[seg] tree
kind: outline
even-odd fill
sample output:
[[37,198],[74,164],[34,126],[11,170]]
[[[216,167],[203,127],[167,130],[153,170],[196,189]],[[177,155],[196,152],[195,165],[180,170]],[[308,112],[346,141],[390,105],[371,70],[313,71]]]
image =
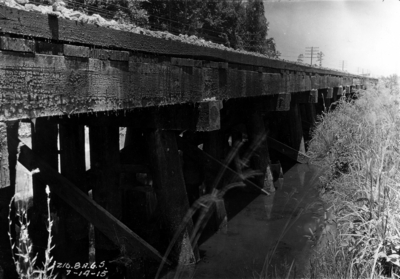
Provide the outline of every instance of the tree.
[[324,56],[323,52],[321,51],[317,53],[317,61],[319,62],[319,66],[322,67],[323,56]]
[[246,8],[245,34],[245,49],[251,51],[262,53],[266,53],[267,44],[266,40],[268,29],[268,23],[265,16],[264,6],[262,0],[248,0]]
[[300,54],[297,59],[297,62],[303,62],[304,55],[302,54]]
[[[143,27],[147,27],[149,22],[148,17],[147,11],[141,7],[141,2],[136,0],[76,0],[67,2],[67,7],[73,9],[80,10],[90,15],[93,14],[98,14],[103,17],[107,19],[114,19],[122,23],[134,24]],[[39,2],[50,2],[54,0],[39,0]]]
[[183,1],[167,0],[162,1],[158,0],[148,0],[142,3],[142,8],[146,10],[149,15],[150,27],[157,28],[168,31],[174,34],[184,34],[200,36],[208,40],[228,46],[237,49],[241,49],[258,52],[266,55],[270,57],[279,57],[280,53],[276,49],[275,41],[271,38],[267,38],[268,28],[268,23],[264,14],[264,6],[262,0],[250,0],[246,3],[241,0],[187,0]]

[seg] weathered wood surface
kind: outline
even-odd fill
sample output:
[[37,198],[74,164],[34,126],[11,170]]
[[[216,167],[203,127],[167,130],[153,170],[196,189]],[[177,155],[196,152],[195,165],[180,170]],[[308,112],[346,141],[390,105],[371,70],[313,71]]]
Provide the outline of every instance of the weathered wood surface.
[[[46,15],[9,8],[4,6],[0,6],[0,13],[5,16],[0,17],[0,26],[3,33],[8,33],[59,41],[70,42],[101,47],[144,52],[192,57],[201,57],[222,60],[227,62],[286,70],[290,70],[322,74],[337,75],[343,76],[344,73],[328,69],[314,68],[303,65],[251,55],[183,43],[177,41],[161,39],[144,35],[125,32],[96,26],[96,25],[77,23],[78,22],[58,18],[52,15]],[[356,76],[348,74],[344,74],[351,79]]]
[[[68,123],[59,124],[60,165],[61,169],[60,171],[62,175],[73,183],[83,192],[87,193],[88,189],[86,182],[85,150],[84,127],[79,122],[71,121]],[[64,243],[57,244],[56,249],[59,253],[58,258],[59,261],[73,258],[82,262],[88,262],[89,240],[88,236],[89,228],[89,222],[65,202],[60,202],[61,212],[60,220],[61,228],[65,230],[64,234],[65,238]]]
[[[128,110],[139,107],[158,106],[181,103],[197,103],[199,113],[198,122],[192,124],[196,130],[212,131],[219,128],[218,122],[219,118],[217,105],[220,100],[240,97],[273,96],[272,108],[266,110],[288,110],[291,94],[306,89],[325,85],[317,75],[311,77],[309,85],[301,84],[290,74],[259,73],[251,71],[219,68],[192,68],[175,66],[170,63],[147,63],[137,62],[134,57],[127,61],[116,61],[87,58],[36,54],[17,55],[13,52],[4,51],[0,53],[0,91],[2,98],[0,109],[0,120],[31,118],[42,116],[65,115],[106,111]],[[202,104],[206,101],[215,103]],[[313,102],[312,96],[308,102]]]
[[7,136],[7,127],[6,123],[0,122],[0,189],[2,188],[9,187],[10,185],[10,177],[9,162],[9,158]]
[[21,154],[18,161],[25,166],[28,170],[32,170],[32,164],[28,158],[33,158],[35,167],[39,168],[42,175],[42,180],[50,186],[51,191],[60,197],[78,212],[87,220],[92,223],[95,227],[101,231],[116,244],[126,248],[127,253],[135,255],[140,254],[145,254],[157,260],[161,261],[162,257],[159,252],[142,239],[102,207],[94,201],[86,194],[80,190],[72,183],[51,167],[28,147],[24,145],[21,148]]
[[[47,237],[44,237],[47,233],[46,223],[40,221],[41,216],[47,215],[47,196],[45,191],[46,183],[43,179],[44,174],[40,172],[33,176],[33,207],[30,228],[33,232],[30,234],[33,243],[35,243],[34,249],[38,252],[38,262],[43,262],[44,258],[44,253],[47,241]],[[32,151],[33,150],[41,155],[48,165],[54,169],[58,170],[58,153],[57,140],[58,132],[57,125],[51,122],[46,118],[40,118],[35,120],[33,125],[31,125]],[[58,207],[57,199],[52,199],[52,203]]]
[[[93,199],[101,206],[120,221],[122,217],[122,191],[119,186],[120,182],[120,175],[119,171],[116,167],[120,164],[119,147],[119,131],[118,127],[109,125],[107,117],[100,117],[97,124],[89,126],[90,158],[91,171],[92,171],[90,182],[92,186]],[[109,260],[112,253],[110,251],[118,250],[118,246],[111,242],[100,230],[95,230],[95,240],[96,254],[100,251],[104,253],[102,260]]]
[[[257,96],[286,94],[290,97],[292,93],[344,86],[348,87],[374,80],[346,73],[301,65],[291,62],[270,59],[253,55],[194,45],[137,34],[109,29],[87,24],[80,24],[53,16],[17,10],[0,5],[0,13],[4,15],[0,20],[0,28],[4,36],[0,36],[0,121],[45,116],[66,115],[107,111],[130,110],[136,108],[187,103],[200,104],[200,115],[208,109],[200,103],[205,101],[219,101],[234,98],[245,98]],[[200,119],[199,131],[210,131],[218,129],[218,120],[209,122],[205,128]],[[275,110],[285,110],[286,106],[279,106]]]
[[[175,238],[175,234],[179,233],[177,240],[172,249],[169,257],[173,262],[186,265],[195,263],[199,258],[199,254],[197,247],[192,247],[189,238],[193,229],[192,219],[184,220],[184,218],[189,209],[189,203],[185,187],[185,183],[182,171],[181,159],[179,153],[175,133],[171,131],[152,130],[148,132],[146,136],[147,138],[149,159],[152,177],[160,211],[161,225],[163,229],[162,241],[169,243],[171,239]],[[184,230],[178,231],[185,220],[186,222]]]

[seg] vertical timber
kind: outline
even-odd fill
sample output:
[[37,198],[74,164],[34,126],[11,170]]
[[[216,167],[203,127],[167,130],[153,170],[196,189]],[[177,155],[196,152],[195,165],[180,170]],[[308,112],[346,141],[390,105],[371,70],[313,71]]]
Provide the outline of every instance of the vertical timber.
[[[85,146],[84,125],[75,122],[61,123],[59,127],[60,139],[60,158],[61,174],[74,184],[81,190],[87,194],[85,179]],[[89,232],[88,221],[63,201],[63,212],[61,222],[63,222],[65,227],[65,242],[68,245],[64,245],[64,255],[67,259],[74,259],[75,261],[88,262],[89,246],[88,234]]]
[[[15,192],[15,187],[17,147],[17,143],[14,139],[18,137],[18,123],[7,123],[1,122],[0,125],[1,156],[1,174],[0,197],[0,257],[2,260],[0,263],[0,277],[2,276],[1,272],[2,270],[4,278],[14,278],[15,274],[15,268],[13,259],[11,257],[11,248],[9,243],[8,230],[8,213],[9,208],[8,206]],[[14,240],[15,238],[15,234],[14,230],[11,230],[11,234]],[[14,211],[10,212],[11,219],[13,221]],[[13,224],[10,228],[14,228]]]
[[[89,125],[90,160],[91,162],[91,182],[94,200],[116,218],[121,220],[122,212],[122,198],[121,191],[119,187],[119,174],[118,167],[120,162],[119,149],[119,127],[108,123],[107,117],[98,117],[95,124]],[[119,254],[118,247],[107,238],[104,234],[95,229],[95,239],[96,261],[106,260],[110,260]]]
[[[251,145],[256,144],[256,149],[251,159],[252,167],[254,170],[262,172],[262,175],[255,177],[256,184],[261,188],[268,191],[274,191],[270,167],[270,158],[268,149],[267,138],[267,133],[263,118],[260,112],[255,112],[248,117],[246,125],[247,130],[251,144]],[[251,186],[255,192],[259,193],[261,191],[252,186]]]
[[[46,217],[47,215],[47,197],[45,191],[46,184],[42,181],[46,181],[44,175],[40,173],[33,175],[33,207],[28,215],[31,221],[30,230],[30,235],[38,253],[39,251],[37,262],[42,262],[47,241]],[[56,170],[58,169],[58,150],[57,143],[58,131],[57,124],[46,118],[37,118],[33,123],[31,132],[32,142],[32,150],[37,154],[51,167]],[[57,211],[58,199],[55,195],[51,195],[51,203],[55,206]],[[53,236],[58,239],[62,238],[61,234]]]
[[[181,160],[178,150],[175,133],[170,131],[157,130],[150,130],[147,135],[148,151],[151,171],[153,178],[159,209],[161,213],[162,223],[163,229],[165,233],[162,237],[165,244],[168,245],[181,225],[189,208],[188,198],[186,193],[185,184],[182,171]],[[180,234],[171,252],[169,259],[174,262],[184,265],[194,264],[199,258],[197,247],[191,247],[189,239],[193,225],[191,220],[187,220],[186,228]]]

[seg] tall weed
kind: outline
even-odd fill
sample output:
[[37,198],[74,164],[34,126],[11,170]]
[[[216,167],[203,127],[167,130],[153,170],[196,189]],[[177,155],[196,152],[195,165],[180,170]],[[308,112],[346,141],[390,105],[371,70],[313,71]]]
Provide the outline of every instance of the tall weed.
[[[323,247],[319,247],[319,255],[310,264],[310,271],[314,278],[372,278],[376,276],[399,276],[398,267],[400,263],[400,236],[399,229],[400,207],[400,173],[399,169],[400,161],[400,95],[399,90],[387,89],[382,86],[378,86],[369,90],[357,92],[356,99],[349,100],[344,97],[338,101],[335,110],[327,112],[320,116],[318,124],[312,134],[308,152],[313,161],[317,161],[326,167],[327,171],[322,180],[320,188],[321,193],[328,206],[332,207],[337,224],[337,233],[331,242]],[[332,270],[331,265],[337,266]]]
[[[32,251],[33,245],[28,232],[28,228],[30,223],[28,217],[28,207],[26,202],[24,203],[20,201],[15,203],[17,204],[16,215],[18,218],[18,230],[16,236],[17,239],[14,241],[11,235],[11,226],[13,222],[11,217],[12,205],[14,202],[14,197],[11,201],[9,207],[9,238],[12,251],[12,255],[19,278],[24,279],[52,279],[57,276],[52,273],[54,272],[55,262],[51,255],[54,245],[52,247],[52,233],[53,221],[51,220],[50,203],[50,191],[48,185],[46,188],[47,200],[48,218],[47,220],[48,224],[47,228],[48,236],[47,246],[45,252],[45,260],[43,263],[43,268],[38,268],[36,264],[37,255],[33,256]],[[15,249],[17,253],[13,253]]]

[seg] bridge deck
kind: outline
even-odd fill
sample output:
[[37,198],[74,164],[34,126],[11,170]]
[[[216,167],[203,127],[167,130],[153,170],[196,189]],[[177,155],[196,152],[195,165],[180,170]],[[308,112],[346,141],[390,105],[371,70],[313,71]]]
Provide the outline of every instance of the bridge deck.
[[315,68],[258,56],[211,48],[110,29],[89,24],[82,24],[49,15],[44,15],[34,12],[28,12],[0,6],[0,13],[4,15],[0,20],[0,90],[2,97],[0,112],[0,120],[10,120],[48,116],[109,111],[130,110],[134,108],[187,103],[198,103],[203,101],[297,93],[342,86],[358,86],[370,81],[363,77],[321,68]]

